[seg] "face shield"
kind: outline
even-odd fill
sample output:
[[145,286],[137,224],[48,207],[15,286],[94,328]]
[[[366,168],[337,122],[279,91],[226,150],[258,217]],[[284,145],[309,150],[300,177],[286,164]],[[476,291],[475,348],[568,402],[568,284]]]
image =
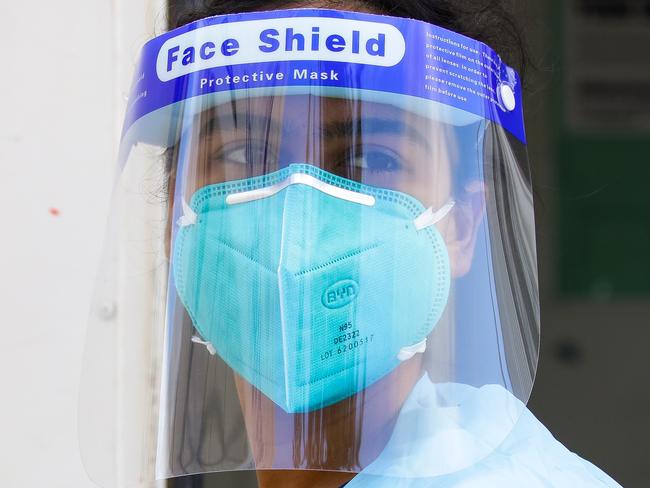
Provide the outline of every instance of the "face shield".
[[416,449],[429,449],[427,467],[399,471],[406,477],[434,476],[464,469],[489,455],[511,431],[530,394],[538,356],[539,322],[532,193],[526,154],[519,77],[486,45],[420,21],[330,10],[291,10],[207,18],[158,37],[144,45],[127,112],[104,258],[91,315],[83,371],[79,419],[82,456],[90,476],[103,487],[133,487],[176,476],[234,470],[313,470],[392,475]]

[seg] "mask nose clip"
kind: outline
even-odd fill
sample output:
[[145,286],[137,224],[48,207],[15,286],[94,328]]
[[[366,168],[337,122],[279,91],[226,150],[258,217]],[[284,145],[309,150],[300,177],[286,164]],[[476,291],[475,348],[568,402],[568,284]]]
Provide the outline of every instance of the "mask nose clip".
[[376,200],[374,196],[350,190],[329,184],[309,174],[297,172],[299,173],[293,173],[281,181],[270,186],[249,191],[229,194],[226,199],[227,205],[234,205],[258,200],[270,197],[292,185],[306,185],[333,197],[370,207],[375,206]]

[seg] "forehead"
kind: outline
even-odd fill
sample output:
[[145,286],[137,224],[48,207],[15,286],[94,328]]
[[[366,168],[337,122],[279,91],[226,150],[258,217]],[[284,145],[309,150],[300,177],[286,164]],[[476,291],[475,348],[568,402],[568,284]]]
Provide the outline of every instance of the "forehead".
[[386,104],[353,99],[346,99],[308,95],[291,95],[289,96],[259,97],[236,99],[207,109],[198,114],[198,121],[204,135],[215,129],[246,131],[264,130],[270,132],[281,132],[304,131],[307,127],[318,131],[321,136],[333,136],[340,135],[336,129],[346,126],[359,129],[362,133],[387,132],[412,136],[430,140],[448,131],[447,124]]

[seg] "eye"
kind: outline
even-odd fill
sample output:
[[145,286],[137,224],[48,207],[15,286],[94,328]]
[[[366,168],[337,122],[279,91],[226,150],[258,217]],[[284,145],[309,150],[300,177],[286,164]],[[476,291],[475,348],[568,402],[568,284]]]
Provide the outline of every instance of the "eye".
[[392,151],[385,148],[377,147],[362,147],[354,157],[353,166],[368,172],[376,173],[385,172],[394,172],[402,170],[404,166],[402,159]]
[[216,152],[212,159],[215,162],[245,166],[265,166],[272,165],[274,159],[273,156],[274,152],[266,145],[255,141],[247,141],[243,142],[228,144]]
[[241,164],[246,164],[248,161],[245,145],[241,147],[238,147],[222,153],[222,158],[225,162]]

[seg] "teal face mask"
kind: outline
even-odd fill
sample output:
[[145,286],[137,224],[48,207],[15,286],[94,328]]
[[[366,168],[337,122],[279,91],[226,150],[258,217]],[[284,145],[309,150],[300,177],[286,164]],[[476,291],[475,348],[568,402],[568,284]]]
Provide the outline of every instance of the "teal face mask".
[[443,239],[434,225],[452,208],[451,202],[435,213],[407,194],[356,183],[308,165],[295,164],[269,175],[208,186],[196,191],[179,222],[180,228],[174,243],[173,270],[178,295],[203,339],[228,365],[288,413],[306,412],[334,404],[370,386],[426,347],[426,338],[438,321],[447,302],[450,285],[449,259]]

